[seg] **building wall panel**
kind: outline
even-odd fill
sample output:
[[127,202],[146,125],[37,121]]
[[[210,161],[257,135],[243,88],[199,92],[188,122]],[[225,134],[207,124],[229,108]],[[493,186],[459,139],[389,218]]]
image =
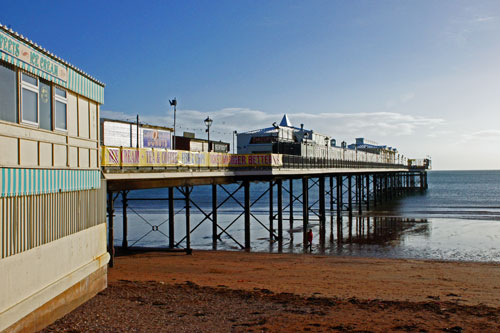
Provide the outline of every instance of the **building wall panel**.
[[90,139],[93,140],[97,140],[98,123],[97,110],[96,104],[92,102],[89,103],[90,121]]
[[88,100],[84,99],[85,98],[78,97],[78,136],[82,138],[89,138],[89,105]]
[[98,152],[95,150],[89,150],[90,159],[89,163],[89,167],[92,168],[97,168],[98,166]]
[[66,167],[67,165],[67,146],[63,145],[53,145],[54,157],[54,166],[57,167]]
[[84,148],[79,148],[79,167],[82,168],[89,168],[89,150]]
[[74,147],[69,147],[69,156],[68,154],[69,162],[69,166],[72,168],[78,167],[78,148]]
[[20,140],[20,163],[25,166],[29,166],[33,167],[38,165],[38,145],[36,141]]
[[71,93],[67,93],[67,120],[68,134],[71,136],[76,137],[78,134],[78,123],[77,102],[77,96]]
[[0,136],[0,165],[18,165],[18,139],[7,137]]
[[39,166],[46,167],[52,166],[52,144],[41,142],[40,141],[39,158],[39,162],[40,160]]

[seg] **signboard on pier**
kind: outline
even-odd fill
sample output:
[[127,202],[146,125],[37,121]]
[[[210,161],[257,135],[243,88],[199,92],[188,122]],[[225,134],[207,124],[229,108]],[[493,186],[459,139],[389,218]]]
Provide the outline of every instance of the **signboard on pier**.
[[186,151],[181,151],[162,149],[154,149],[114,147],[110,147],[102,146],[101,166],[106,166],[129,167],[160,167],[181,166],[204,167],[254,167],[283,166],[282,155],[276,154],[252,154],[242,155],[222,153],[213,153]]

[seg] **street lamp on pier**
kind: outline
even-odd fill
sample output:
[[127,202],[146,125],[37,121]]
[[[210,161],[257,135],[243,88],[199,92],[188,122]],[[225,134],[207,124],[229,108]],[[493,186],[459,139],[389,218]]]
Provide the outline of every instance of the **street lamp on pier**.
[[237,135],[237,131],[235,129],[233,132],[233,154],[235,154],[235,147],[236,149],[235,144],[235,136]]
[[204,122],[207,127],[206,131],[208,134],[208,152],[210,152],[210,128],[212,124],[213,120],[208,117],[204,120]]
[[172,149],[176,149],[175,143],[176,129],[176,109],[177,101],[175,97],[173,100],[169,100],[170,106],[173,106],[174,108],[174,125],[173,123],[174,131],[174,136],[172,141],[173,145]]

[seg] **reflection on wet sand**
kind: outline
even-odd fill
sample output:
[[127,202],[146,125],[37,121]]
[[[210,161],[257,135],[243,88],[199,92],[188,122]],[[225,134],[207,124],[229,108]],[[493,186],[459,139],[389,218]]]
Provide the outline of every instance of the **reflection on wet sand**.
[[[344,243],[353,244],[362,244],[389,245],[401,242],[404,237],[410,235],[420,235],[429,236],[430,232],[427,219],[421,219],[394,217],[367,217],[362,216],[358,217],[348,218],[347,223],[337,222],[337,234],[336,241],[340,244]],[[332,237],[329,240],[334,241]]]

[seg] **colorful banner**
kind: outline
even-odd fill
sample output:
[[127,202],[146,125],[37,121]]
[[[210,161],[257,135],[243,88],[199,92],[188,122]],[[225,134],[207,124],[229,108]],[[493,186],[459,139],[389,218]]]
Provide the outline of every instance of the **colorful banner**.
[[203,167],[254,167],[277,166],[283,166],[282,155],[276,154],[252,154],[242,155],[222,153],[210,153],[186,151],[179,151],[162,149],[158,149],[111,147],[101,146],[101,166],[132,167],[157,167],[180,166]]

